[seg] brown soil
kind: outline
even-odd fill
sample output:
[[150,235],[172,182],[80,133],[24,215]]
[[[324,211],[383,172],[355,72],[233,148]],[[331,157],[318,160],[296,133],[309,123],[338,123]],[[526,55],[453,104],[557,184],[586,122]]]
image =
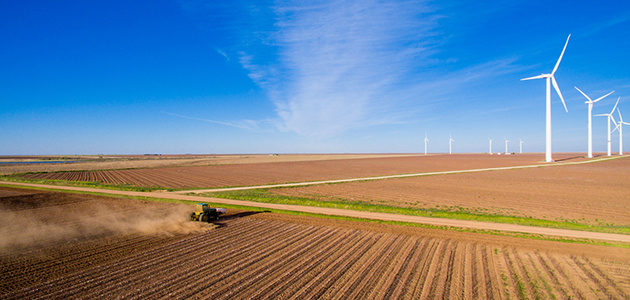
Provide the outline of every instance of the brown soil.
[[[146,169],[132,169],[120,170],[30,174],[23,177],[33,179],[49,179],[75,181],[96,181],[108,184],[129,184],[138,186],[170,188],[206,188],[232,186],[246,186],[279,183],[353,178],[373,176],[459,170],[541,164],[541,155],[531,154],[504,156],[475,154],[462,154],[460,155],[426,155],[346,159],[245,164],[221,165],[208,166]],[[582,159],[578,154],[558,154],[555,159],[578,161]]]
[[[31,172],[45,172],[97,170],[152,168],[191,166],[227,165],[232,164],[249,164],[283,162],[313,161],[326,160],[339,160],[363,158],[392,157],[400,157],[409,156],[409,154],[292,154],[275,155],[246,154],[242,155],[163,155],[159,156],[129,155],[85,156],[71,156],[81,161],[77,163],[54,163],[32,164],[0,164],[0,175],[6,175]],[[56,157],[10,156],[0,156],[0,162],[22,162],[35,161],[41,159],[54,160]]]
[[[1,299],[47,298],[51,299],[82,298],[123,298],[232,299],[255,298],[282,299],[312,298],[333,299],[343,298],[396,299],[439,298],[459,299],[554,298],[627,298],[630,294],[630,250],[626,249],[530,240],[417,228],[264,213],[233,212],[220,221],[218,229],[200,228],[193,222],[178,223],[179,229],[163,230],[159,233],[139,230],[102,232],[97,234],[82,234],[19,246],[1,254]],[[72,228],[82,223],[77,216],[89,214],[96,207],[106,207],[122,220],[124,215],[134,219],[141,212],[167,213],[191,206],[47,192],[22,192],[17,189],[0,188],[0,200],[4,205],[3,213],[21,214],[46,225]],[[51,207],[57,207],[55,218],[49,217]],[[156,215],[156,219],[165,220],[164,216]],[[191,223],[197,227],[190,231]]]
[[553,220],[571,220],[587,224],[610,223],[630,226],[630,157],[613,160],[595,163],[552,167],[470,173],[357,182],[340,184],[274,189],[274,193],[285,195],[309,197],[323,201],[360,201],[376,204],[383,204],[411,208],[429,208],[456,209],[463,208],[473,212],[532,217]]

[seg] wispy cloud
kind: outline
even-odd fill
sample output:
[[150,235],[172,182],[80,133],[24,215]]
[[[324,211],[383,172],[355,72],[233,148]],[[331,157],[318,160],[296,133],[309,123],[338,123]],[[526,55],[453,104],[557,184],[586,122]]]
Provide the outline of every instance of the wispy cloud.
[[272,46],[277,48],[276,60],[255,63],[260,49],[250,49],[240,52],[240,62],[249,72],[250,78],[268,91],[282,121],[281,129],[296,132],[303,135],[321,137],[331,136],[371,122],[380,112],[375,108],[395,106],[396,100],[388,98],[388,92],[398,88],[402,80],[423,63],[423,59],[432,53],[431,40],[437,17],[430,14],[429,6],[422,2],[407,2],[385,3],[377,1],[312,1],[305,5],[298,1],[280,2],[274,9],[276,21],[273,32],[269,34]]
[[613,26],[624,23],[630,21],[630,13],[625,13],[621,15],[610,19],[609,19],[604,22],[598,24],[592,25],[592,23],[589,27],[589,29],[584,32],[582,37],[585,37],[593,35],[598,33]]
[[220,49],[216,48],[216,50],[215,48],[216,52],[226,58],[226,60],[228,60],[229,62],[230,59],[225,51],[224,51]]
[[[504,58],[471,66],[469,65],[445,71],[444,65],[458,65],[458,57],[434,58],[447,38],[441,31],[439,24],[443,17],[437,8],[425,0],[395,1],[358,0],[354,1],[327,0],[301,1],[275,1],[275,6],[246,5],[251,20],[235,25],[241,42],[230,52],[247,71],[249,78],[265,91],[275,106],[277,117],[273,122],[261,121],[273,125],[279,130],[317,138],[338,136],[350,130],[385,124],[408,123],[411,116],[430,109],[448,98],[459,86],[517,71],[516,58]],[[235,122],[222,122],[226,125],[242,128],[252,128]],[[216,49],[221,55],[228,56],[223,50]]]
[[181,115],[168,112],[162,112],[162,113],[178,117],[195,120],[213,123],[247,130],[256,131],[270,131],[271,128],[276,126],[277,121],[269,119],[265,120],[250,120],[226,121],[219,121],[200,118]]

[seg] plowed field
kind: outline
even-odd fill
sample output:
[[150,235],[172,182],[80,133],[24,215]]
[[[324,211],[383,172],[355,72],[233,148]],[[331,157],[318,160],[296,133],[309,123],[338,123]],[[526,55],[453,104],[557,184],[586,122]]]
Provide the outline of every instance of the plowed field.
[[594,163],[541,168],[537,168],[419,177],[357,182],[331,185],[323,185],[278,189],[273,190],[279,194],[315,198],[321,201],[362,201],[375,204],[384,204],[412,208],[458,207],[486,214],[495,213],[506,215],[531,216],[541,219],[558,220],[573,220],[592,224],[605,223],[613,223],[619,225],[630,225],[630,157]]
[[[254,298],[277,299],[436,299],[569,299],[628,298],[630,294],[630,251],[623,249],[526,240],[365,223],[279,215],[267,213],[253,214],[242,212],[224,218],[217,229],[182,230],[187,223],[173,223],[183,226],[163,234],[146,231],[110,231],[98,234],[76,234],[69,238],[52,240],[34,247],[28,244],[15,246],[1,255],[1,299],[134,298],[199,299],[237,299]],[[120,221],[127,215],[136,216],[141,210],[172,211],[181,206],[90,196],[67,196],[56,193],[37,193],[1,188],[0,199],[4,206],[3,213],[22,213],[49,226],[72,227],[82,223],[71,218],[68,222],[54,218],[46,218],[48,207],[64,208],[58,212],[71,216],[85,213],[98,202],[119,213]],[[92,206],[80,206],[85,202],[93,202]]]
[[[542,156],[530,154],[506,156],[495,156],[476,154],[468,155],[448,155],[408,156],[377,158],[334,160],[266,163],[164,168],[146,169],[133,169],[102,171],[91,171],[29,174],[23,177],[33,179],[49,179],[73,181],[86,181],[101,182],[107,184],[127,184],[148,187],[179,188],[210,188],[215,187],[259,185],[277,183],[340,179],[360,177],[442,171],[460,170],[537,164],[541,162]],[[579,160],[579,156],[569,154],[557,155],[556,160],[564,159]]]

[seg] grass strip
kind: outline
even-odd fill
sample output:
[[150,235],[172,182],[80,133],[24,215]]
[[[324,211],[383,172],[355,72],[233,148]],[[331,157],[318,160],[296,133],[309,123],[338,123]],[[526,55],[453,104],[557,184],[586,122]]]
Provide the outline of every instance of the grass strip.
[[608,233],[623,234],[630,234],[630,226],[612,225],[600,224],[596,225],[579,223],[575,221],[558,221],[538,219],[530,217],[523,217],[493,214],[485,214],[478,212],[472,212],[462,208],[456,211],[436,208],[428,208],[424,209],[397,207],[388,205],[367,203],[362,201],[341,201],[341,199],[334,201],[319,201],[311,198],[280,195],[275,194],[267,189],[256,189],[252,190],[245,190],[196,194],[202,196],[257,202],[295,205],[333,208],[395,214],[429,217],[476,221],[511,224],[540,227],[562,229]]

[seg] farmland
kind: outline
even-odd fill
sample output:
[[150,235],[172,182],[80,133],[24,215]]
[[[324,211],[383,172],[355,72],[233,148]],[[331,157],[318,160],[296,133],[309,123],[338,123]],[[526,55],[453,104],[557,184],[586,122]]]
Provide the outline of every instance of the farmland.
[[385,205],[410,209],[441,209],[486,214],[492,214],[516,216],[550,220],[570,220],[592,225],[603,224],[630,225],[630,171],[630,159],[625,158],[589,164],[570,165],[559,167],[536,168],[446,175],[356,182],[331,185],[316,185],[303,187],[281,188],[271,190],[273,194],[295,197],[303,197],[321,202],[326,201],[342,204],[359,202],[374,205]]
[[[330,160],[340,160],[407,156],[399,154],[326,154],[297,155],[293,154],[275,155],[244,154],[242,155],[116,155],[101,155],[56,157],[52,156],[0,156],[0,175],[33,172],[58,172],[96,170],[131,169],[176,167],[245,164],[288,162]],[[39,162],[48,162],[52,160],[71,160],[77,163],[36,163]]]
[[[77,228],[50,240],[32,238],[28,241],[4,242],[2,254],[2,298],[124,298],[241,299],[246,298],[291,299],[317,298],[326,299],[354,298],[371,299],[430,299],[437,298],[460,299],[558,299],[629,298],[630,291],[630,249],[531,240],[409,227],[245,211],[232,211],[219,222],[220,228],[203,227],[185,220],[185,211],[191,209],[190,205],[147,202],[134,200],[6,188],[0,188],[3,218],[14,217],[17,226],[33,225],[41,231],[63,228]],[[95,227],[89,223],[100,218],[108,220]],[[146,213],[161,216],[156,220],[147,217]],[[107,223],[119,224],[99,231]]]
[[[120,170],[61,172],[26,174],[23,178],[34,179],[98,182],[111,185],[130,185],[148,187],[177,189],[259,185],[277,183],[338,179],[373,176],[470,169],[527,165],[535,165],[540,163],[540,157],[535,155],[494,156],[474,155],[442,155],[429,156],[417,155],[413,156],[405,155],[386,157],[300,161],[267,162],[204,166],[189,166],[161,168],[124,169]],[[558,155],[559,159],[578,161],[582,158],[572,154]]]

